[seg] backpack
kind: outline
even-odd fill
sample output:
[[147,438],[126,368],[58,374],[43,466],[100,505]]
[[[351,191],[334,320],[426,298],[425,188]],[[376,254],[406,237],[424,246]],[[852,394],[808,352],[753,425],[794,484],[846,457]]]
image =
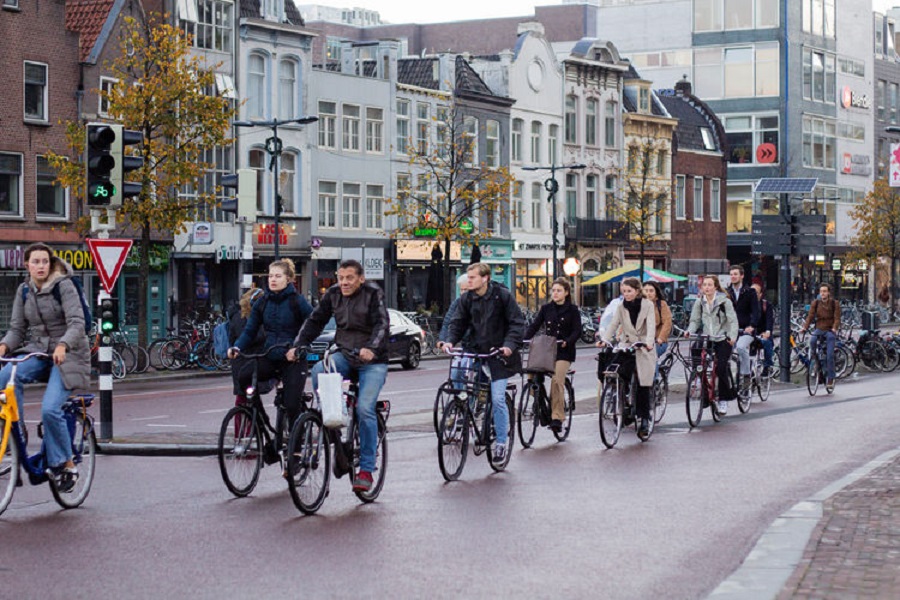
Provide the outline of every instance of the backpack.
[[228,321],[222,321],[224,322],[217,324],[213,330],[213,345],[215,354],[221,358],[225,358],[229,347]]
[[[85,335],[90,335],[93,324],[93,319],[91,309],[84,292],[83,283],[80,278],[72,277],[68,279],[73,283],[82,307],[85,331]],[[53,287],[51,293],[57,302],[62,305],[61,293],[59,287],[59,283]],[[22,297],[23,303],[27,300],[29,287],[26,283],[22,288]]]

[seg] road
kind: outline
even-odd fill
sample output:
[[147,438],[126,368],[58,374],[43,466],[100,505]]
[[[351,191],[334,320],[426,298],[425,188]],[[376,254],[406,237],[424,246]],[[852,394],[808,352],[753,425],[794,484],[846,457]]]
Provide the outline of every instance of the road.
[[[214,457],[157,458],[101,455],[94,489],[83,508],[60,513],[45,487],[21,489],[0,522],[5,569],[17,576],[3,578],[3,597],[80,598],[235,597],[249,595],[271,597],[500,597],[703,598],[738,567],[763,531],[786,509],[884,451],[895,448],[900,430],[896,375],[870,376],[839,386],[834,396],[811,398],[798,389],[780,391],[745,415],[731,415],[718,425],[706,419],[698,430],[689,431],[680,402],[673,406],[649,443],[641,444],[629,430],[615,450],[603,450],[588,403],[579,407],[568,443],[556,444],[546,429],[538,432],[534,450],[516,449],[507,472],[493,475],[483,457],[470,457],[460,482],[444,484],[437,466],[434,437],[424,426],[391,428],[389,477],[380,500],[372,505],[359,505],[345,479],[336,481],[319,515],[304,518],[295,510],[276,469],[266,469],[256,493],[245,499],[232,499],[222,484]],[[210,410],[221,410],[221,380],[182,382],[183,393],[163,389],[152,397],[124,391],[117,401],[117,430],[137,435],[155,424],[186,430],[201,421],[210,434],[219,426]],[[397,417],[422,411],[431,377],[444,378],[440,365],[388,377]],[[593,374],[580,377],[579,390],[588,391],[595,380]]]

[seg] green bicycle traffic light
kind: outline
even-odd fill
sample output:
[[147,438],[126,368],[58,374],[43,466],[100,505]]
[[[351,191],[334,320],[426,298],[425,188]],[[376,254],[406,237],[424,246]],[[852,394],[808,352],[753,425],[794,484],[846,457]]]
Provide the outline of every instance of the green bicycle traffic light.
[[100,301],[100,330],[103,335],[118,330],[119,326],[118,315],[118,307],[115,298],[105,298]]
[[117,192],[116,187],[112,180],[112,173],[117,164],[113,155],[113,146],[116,141],[117,135],[115,129],[107,124],[87,124],[85,156],[85,169],[87,200],[88,206],[108,206],[116,196]]

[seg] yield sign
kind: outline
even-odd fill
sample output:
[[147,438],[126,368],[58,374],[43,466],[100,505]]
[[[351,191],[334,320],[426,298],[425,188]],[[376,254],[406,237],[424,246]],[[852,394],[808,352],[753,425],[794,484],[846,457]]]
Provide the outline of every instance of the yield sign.
[[107,293],[112,294],[114,286],[124,264],[129,251],[133,243],[131,239],[98,239],[88,238],[86,241],[94,261],[103,286]]

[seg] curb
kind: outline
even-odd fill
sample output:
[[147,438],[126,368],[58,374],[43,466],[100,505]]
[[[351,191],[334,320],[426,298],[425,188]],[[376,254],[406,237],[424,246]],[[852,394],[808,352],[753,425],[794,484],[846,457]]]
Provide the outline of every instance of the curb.
[[131,456],[164,457],[199,456],[217,455],[218,451],[217,445],[199,444],[176,444],[148,443],[108,442],[102,443],[98,442],[98,453],[106,455]]

